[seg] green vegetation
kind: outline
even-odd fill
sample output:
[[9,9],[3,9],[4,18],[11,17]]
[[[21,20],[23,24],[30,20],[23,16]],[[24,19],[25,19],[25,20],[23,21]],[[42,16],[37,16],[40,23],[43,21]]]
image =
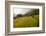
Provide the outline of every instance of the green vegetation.
[[[25,27],[38,27],[39,25],[39,10],[35,10],[37,9],[34,10],[31,12],[27,14],[23,15],[21,15],[21,14],[16,16],[15,18],[14,16],[13,24],[14,28],[17,28],[22,27],[20,28]],[[30,14],[30,15],[29,16],[29,14]]]
[[38,23],[38,15],[33,16],[35,17],[30,16],[26,17],[28,16],[24,17],[20,17],[16,19],[14,19],[14,27],[37,27]]

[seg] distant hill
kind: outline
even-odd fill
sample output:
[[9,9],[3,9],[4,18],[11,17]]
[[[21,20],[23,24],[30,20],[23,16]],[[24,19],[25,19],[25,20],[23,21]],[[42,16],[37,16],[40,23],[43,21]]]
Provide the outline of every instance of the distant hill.
[[23,14],[19,14],[16,16],[14,16],[14,20],[15,19],[19,17],[30,16],[39,15],[39,9],[33,9],[32,11],[28,11],[26,14],[22,15]]

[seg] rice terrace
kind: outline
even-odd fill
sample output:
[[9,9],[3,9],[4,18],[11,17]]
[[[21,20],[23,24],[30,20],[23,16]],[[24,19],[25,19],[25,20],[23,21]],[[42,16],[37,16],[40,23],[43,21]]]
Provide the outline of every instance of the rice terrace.
[[13,16],[13,26],[14,28],[18,28],[29,27],[39,27],[39,9],[35,9],[23,8],[15,8],[13,14],[14,18]]

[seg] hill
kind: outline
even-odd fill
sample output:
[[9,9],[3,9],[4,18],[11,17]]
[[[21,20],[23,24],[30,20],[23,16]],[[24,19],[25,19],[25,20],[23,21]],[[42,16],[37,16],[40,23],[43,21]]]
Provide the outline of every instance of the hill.
[[13,24],[14,28],[15,28],[19,27],[17,28],[22,27],[38,27],[39,25],[39,15],[35,15],[32,17],[33,16],[29,16],[19,17],[13,20],[15,21],[13,21],[14,25]]

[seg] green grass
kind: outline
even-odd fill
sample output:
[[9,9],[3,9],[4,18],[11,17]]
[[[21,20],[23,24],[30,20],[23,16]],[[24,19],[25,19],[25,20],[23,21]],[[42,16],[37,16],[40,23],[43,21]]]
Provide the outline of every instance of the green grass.
[[39,27],[37,26],[38,24],[39,16],[37,15],[33,15],[35,16],[31,16],[19,17],[13,20],[14,25],[13,23],[14,28],[17,28],[22,27],[20,28],[25,27]]

